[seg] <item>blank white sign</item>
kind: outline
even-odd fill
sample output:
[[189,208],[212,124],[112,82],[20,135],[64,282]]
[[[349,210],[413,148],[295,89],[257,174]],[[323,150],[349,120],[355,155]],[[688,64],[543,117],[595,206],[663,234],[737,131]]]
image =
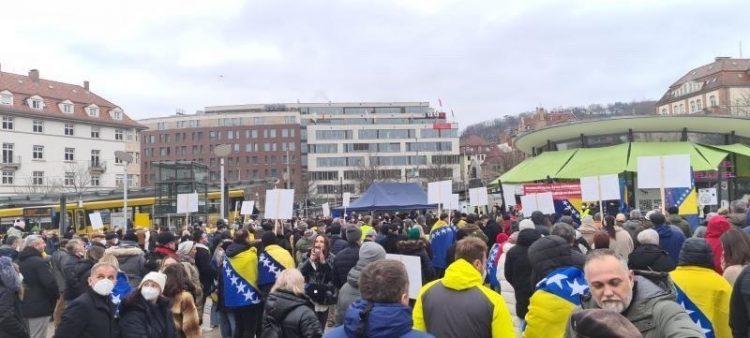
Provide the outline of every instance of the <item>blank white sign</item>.
[[100,212],[89,213],[89,218],[91,225],[92,229],[96,229],[95,230],[104,228],[103,227],[103,223]]
[[520,185],[506,184],[502,184],[503,196],[503,200],[505,204],[506,207],[515,206],[516,204],[516,197],[515,199],[517,187]]
[[613,200],[620,200],[620,189],[618,175],[614,174],[610,175],[583,177],[580,180],[582,201],[587,202]]
[[243,201],[242,204],[240,212],[241,215],[252,215],[254,207],[255,201]]
[[178,194],[177,199],[177,210],[176,212],[181,214],[183,213],[198,212],[198,193],[186,193],[184,194]]
[[540,211],[545,214],[554,214],[555,212],[554,203],[551,192],[547,192],[545,193],[533,194],[525,195],[521,196],[521,201],[523,213],[526,217],[530,217],[534,211]]
[[294,189],[274,189],[272,190],[266,190],[266,203],[264,217],[268,219],[272,219],[276,220],[281,219],[291,219],[293,216]]
[[638,157],[637,169],[638,179],[637,177],[638,188],[642,189],[667,188],[683,188],[692,186],[691,173],[691,164],[689,155],[669,155],[665,156],[646,156]]
[[469,200],[471,206],[484,206],[488,205],[488,195],[486,187],[478,187],[469,189]]
[[452,191],[452,181],[448,180],[443,181],[433,182],[428,183],[428,204],[449,204],[450,202]]
[[322,204],[322,208],[323,216],[326,217],[330,217],[331,213],[330,210],[330,206],[328,202]]
[[409,291],[408,289],[409,298],[416,299],[422,286],[421,263],[419,256],[404,255],[392,254],[386,254],[386,259],[396,260],[402,262],[405,266],[409,282]]
[[350,207],[351,193],[348,192],[344,192],[342,196],[342,206],[346,208]]

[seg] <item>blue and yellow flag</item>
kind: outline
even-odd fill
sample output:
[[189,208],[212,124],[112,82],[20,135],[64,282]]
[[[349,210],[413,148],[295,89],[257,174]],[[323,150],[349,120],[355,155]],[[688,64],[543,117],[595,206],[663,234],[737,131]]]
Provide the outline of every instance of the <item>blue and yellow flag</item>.
[[487,271],[484,282],[489,284],[492,288],[496,290],[500,286],[500,282],[497,278],[497,265],[500,255],[498,254],[502,249],[502,244],[495,243],[492,247],[487,258],[486,263],[485,270]]
[[680,266],[669,274],[674,282],[677,293],[677,303],[683,307],[692,320],[708,338],[717,338],[733,337],[729,325],[729,309],[732,289],[730,284],[720,275],[711,269],[693,266]]
[[581,270],[575,267],[565,267],[554,270],[536,285],[536,290],[531,297],[526,318],[526,327],[524,331],[524,337],[564,337],[567,326],[568,319],[577,306],[581,304],[582,296],[588,292],[588,285]]
[[251,248],[235,256],[225,258],[222,268],[223,298],[224,306],[228,308],[237,308],[261,303],[261,297],[257,286],[258,270],[258,260],[256,248]]
[[449,225],[443,221],[438,221],[433,227],[430,233],[430,243],[433,256],[432,262],[434,267],[442,269],[445,269],[447,265],[447,253],[449,249],[453,244],[455,240],[455,236],[457,229],[454,225]]
[[278,245],[268,245],[260,255],[258,261],[258,286],[262,286],[275,283],[278,276],[283,270],[295,267],[295,263],[290,253],[285,249]]

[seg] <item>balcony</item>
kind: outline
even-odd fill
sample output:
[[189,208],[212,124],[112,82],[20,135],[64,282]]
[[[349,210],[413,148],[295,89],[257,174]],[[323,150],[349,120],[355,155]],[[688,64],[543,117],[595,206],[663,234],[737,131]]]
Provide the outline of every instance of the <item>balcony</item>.
[[5,170],[17,170],[20,168],[21,164],[21,156],[12,156],[14,155],[6,156],[4,155],[1,160],[0,163],[0,169]]
[[94,161],[89,161],[89,172],[92,174],[101,174],[105,172],[106,172],[107,166],[107,165],[106,161],[102,161],[96,160]]

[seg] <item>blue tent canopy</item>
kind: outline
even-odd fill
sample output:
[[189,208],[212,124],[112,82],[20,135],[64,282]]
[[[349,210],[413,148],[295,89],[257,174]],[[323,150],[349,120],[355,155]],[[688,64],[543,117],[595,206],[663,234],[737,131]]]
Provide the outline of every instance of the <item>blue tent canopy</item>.
[[[404,210],[437,208],[437,204],[427,204],[427,195],[417,183],[405,183],[375,182],[363,193],[361,197],[351,203],[345,210],[350,211]],[[335,209],[337,211],[344,211],[343,206]]]

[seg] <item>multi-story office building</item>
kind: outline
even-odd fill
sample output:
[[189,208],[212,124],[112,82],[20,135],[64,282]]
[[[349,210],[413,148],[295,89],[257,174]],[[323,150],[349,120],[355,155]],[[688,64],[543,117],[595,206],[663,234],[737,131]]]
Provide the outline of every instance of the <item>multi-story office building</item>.
[[301,186],[301,159],[299,111],[278,111],[270,112],[264,111],[227,114],[223,113],[207,114],[201,112],[189,115],[181,114],[172,116],[139,120],[150,129],[143,132],[141,138],[141,169],[143,185],[153,186],[156,174],[151,166],[151,162],[186,160],[199,162],[207,165],[209,172],[209,183],[220,183],[220,158],[214,154],[214,147],[223,144],[229,145],[232,151],[225,159],[225,181],[229,183],[263,180],[272,182],[277,179],[278,187],[288,186],[295,188]]
[[[41,79],[39,70],[30,70],[27,76],[0,71],[0,143],[2,143],[0,195],[59,193],[63,192],[78,193],[100,189],[115,189],[123,179],[126,168],[115,156],[115,151],[129,151],[138,159],[137,150],[127,148],[127,143],[137,139],[139,131],[145,128],[127,116],[120,107],[91,92],[88,80],[82,86]],[[138,177],[131,177],[131,182],[138,182]]]
[[314,198],[335,198],[343,192],[361,193],[374,180],[411,181],[433,181],[443,179],[460,180],[460,163],[458,130],[456,124],[447,122],[445,114],[435,112],[427,102],[363,102],[359,103],[308,103],[256,104],[232,106],[206,107],[206,113],[239,113],[251,111],[278,110],[299,110],[303,130],[302,135],[303,165],[306,165],[308,194]]

